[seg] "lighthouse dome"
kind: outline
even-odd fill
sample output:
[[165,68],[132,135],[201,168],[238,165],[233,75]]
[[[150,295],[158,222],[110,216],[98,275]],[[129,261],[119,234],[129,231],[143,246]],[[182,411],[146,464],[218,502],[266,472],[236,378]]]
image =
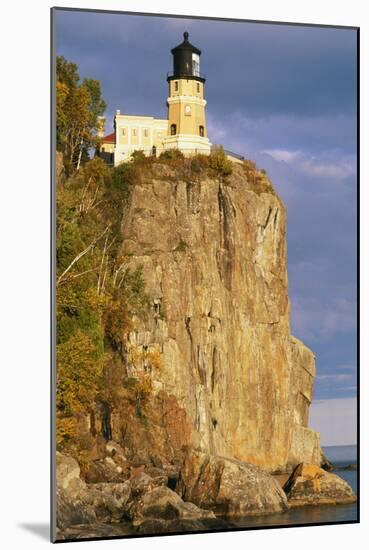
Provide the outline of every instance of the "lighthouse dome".
[[189,42],[189,33],[184,31],[184,38],[183,42],[172,49],[171,52],[173,56],[173,73],[170,78],[179,78],[183,77],[192,78],[197,78],[203,81],[206,80],[200,76],[200,60],[201,50],[196,47]]
[[183,34],[184,39],[183,42],[172,49],[171,52],[174,55],[179,52],[185,50],[190,51],[198,55],[201,55],[201,50],[191,44],[188,39],[189,38],[189,34],[186,30]]

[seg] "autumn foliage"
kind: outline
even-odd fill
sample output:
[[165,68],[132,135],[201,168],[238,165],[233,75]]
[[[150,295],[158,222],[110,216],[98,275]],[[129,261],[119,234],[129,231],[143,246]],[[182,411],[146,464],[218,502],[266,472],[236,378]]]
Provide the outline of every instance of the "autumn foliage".
[[[112,408],[120,390],[126,391],[124,383],[127,376],[125,342],[127,334],[133,327],[133,316],[146,315],[149,306],[141,269],[131,270],[127,267],[127,258],[121,255],[121,243],[120,230],[125,206],[129,200],[130,189],[135,179],[135,165],[116,169],[108,168],[101,159],[95,158],[88,161],[66,179],[57,183],[57,225],[56,229],[57,285],[57,440],[59,447],[79,448],[82,440],[81,432],[100,401],[107,402]],[[142,399],[133,388],[131,394],[133,399]]]

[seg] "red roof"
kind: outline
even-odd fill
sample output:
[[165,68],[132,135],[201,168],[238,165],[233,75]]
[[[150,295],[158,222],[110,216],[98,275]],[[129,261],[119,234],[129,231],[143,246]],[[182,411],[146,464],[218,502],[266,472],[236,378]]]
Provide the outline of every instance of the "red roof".
[[115,132],[112,133],[103,137],[102,140],[104,142],[115,143]]

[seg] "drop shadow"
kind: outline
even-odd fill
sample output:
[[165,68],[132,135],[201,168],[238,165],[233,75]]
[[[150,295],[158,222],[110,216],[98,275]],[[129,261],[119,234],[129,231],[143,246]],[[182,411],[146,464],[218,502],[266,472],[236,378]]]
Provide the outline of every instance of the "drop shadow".
[[17,525],[23,529],[28,531],[38,536],[38,537],[48,541],[50,540],[50,527],[48,523],[21,523]]

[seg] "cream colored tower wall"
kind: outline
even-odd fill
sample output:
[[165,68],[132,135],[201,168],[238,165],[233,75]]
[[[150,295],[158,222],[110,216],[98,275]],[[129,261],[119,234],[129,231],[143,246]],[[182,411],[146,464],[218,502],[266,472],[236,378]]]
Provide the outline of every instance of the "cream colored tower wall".
[[168,108],[168,133],[164,143],[164,149],[177,148],[186,154],[200,153],[210,154],[211,144],[207,138],[205,108],[207,102],[204,98],[204,83],[195,79],[180,78],[169,81],[169,96],[167,100]]
[[203,137],[206,137],[206,123],[205,110],[206,102],[204,99],[204,83],[198,81],[194,79],[180,79],[170,81],[169,89],[168,108],[168,135],[171,135],[171,125],[176,124],[176,134],[188,134],[200,136],[200,125],[203,129]]
[[169,88],[169,95],[172,97],[185,95],[189,96],[198,97],[202,99],[204,98],[204,83],[193,79],[181,79],[177,80],[171,80]]
[[[207,135],[206,130],[205,107],[204,103],[200,103],[187,96],[178,96],[178,98],[171,98],[169,110],[168,135],[171,135],[171,125],[176,124],[176,133],[181,134],[200,135],[200,125],[203,129],[203,138]],[[203,102],[205,100],[199,100]]]

